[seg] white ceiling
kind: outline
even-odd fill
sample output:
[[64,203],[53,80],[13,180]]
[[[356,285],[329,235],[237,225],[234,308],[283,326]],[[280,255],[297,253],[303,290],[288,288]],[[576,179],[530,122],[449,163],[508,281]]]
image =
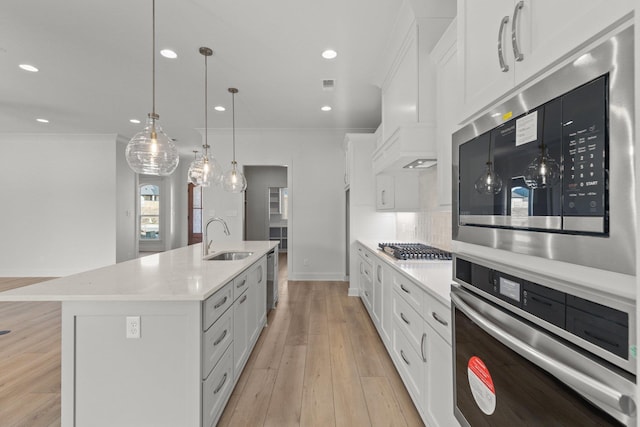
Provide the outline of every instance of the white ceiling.
[[[173,48],[179,56],[173,61],[156,54],[156,107],[163,128],[170,137],[177,138],[181,153],[187,153],[201,142],[197,128],[204,128],[204,57],[197,52],[201,45],[215,50],[209,61],[209,128],[231,128],[231,97],[226,88],[236,86],[236,128],[314,128],[375,129],[380,123],[379,65],[402,4],[400,0],[156,0],[156,48]],[[93,133],[117,133],[129,138],[143,127],[128,122],[131,117],[144,121],[151,108],[151,0],[1,0],[0,17],[0,132]],[[328,62],[319,55],[327,48],[337,49],[338,57]],[[334,92],[322,91],[322,79],[336,79]],[[17,67],[22,63],[32,64],[41,70],[37,73],[26,72]],[[214,105],[228,106],[227,112],[220,113],[213,110]],[[334,109],[327,114],[319,110],[322,105],[331,105]],[[36,118],[50,119],[48,124],[36,123]]]

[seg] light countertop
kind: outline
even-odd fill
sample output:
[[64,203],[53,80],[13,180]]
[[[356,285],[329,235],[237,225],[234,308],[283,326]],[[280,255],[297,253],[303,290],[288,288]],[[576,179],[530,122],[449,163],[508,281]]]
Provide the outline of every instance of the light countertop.
[[405,275],[409,278],[422,284],[424,290],[444,304],[450,306],[450,287],[453,282],[452,273],[452,261],[448,260],[399,260],[386,253],[379,249],[377,243],[358,240],[359,244],[360,243],[376,254],[377,257],[393,267]]
[[202,301],[274,248],[278,242],[272,241],[246,241],[211,247],[210,254],[229,250],[254,252],[246,259],[235,261],[208,261],[202,259],[201,244],[198,244],[148,256],[77,274],[6,291],[0,293],[0,301],[191,301]]

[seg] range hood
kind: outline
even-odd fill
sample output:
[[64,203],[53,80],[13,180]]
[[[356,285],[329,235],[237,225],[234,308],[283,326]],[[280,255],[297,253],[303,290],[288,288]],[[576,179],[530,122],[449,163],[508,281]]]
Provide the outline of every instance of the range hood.
[[418,170],[433,166],[437,163],[436,126],[433,124],[418,123],[414,124],[399,126],[383,144],[376,148],[373,154],[373,170],[374,174],[404,170]]

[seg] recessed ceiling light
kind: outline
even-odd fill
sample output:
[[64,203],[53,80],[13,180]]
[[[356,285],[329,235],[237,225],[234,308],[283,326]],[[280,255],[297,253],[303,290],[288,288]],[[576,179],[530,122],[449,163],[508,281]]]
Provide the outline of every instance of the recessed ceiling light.
[[160,52],[160,54],[164,57],[171,59],[173,59],[177,58],[177,53],[174,51],[170,49],[162,49]]
[[333,59],[337,57],[337,53],[336,51],[331,49],[328,49],[322,52],[322,57],[326,59]]
[[48,119],[38,118],[36,120],[41,123],[49,123],[49,120]]
[[134,124],[139,124],[142,122],[138,119],[130,119],[129,121]]
[[216,106],[213,108],[217,111],[222,112],[226,111],[226,108],[222,106]]
[[24,70],[26,71],[33,72],[37,72],[40,70],[34,66],[27,64],[20,64],[19,67]]
[[328,106],[325,106],[321,107],[321,110],[325,112],[331,111],[332,109],[332,107]]

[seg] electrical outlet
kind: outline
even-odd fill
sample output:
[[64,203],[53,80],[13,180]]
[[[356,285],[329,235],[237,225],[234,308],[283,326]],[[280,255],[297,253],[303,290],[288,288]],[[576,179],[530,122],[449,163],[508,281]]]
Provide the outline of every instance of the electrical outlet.
[[131,339],[140,339],[140,316],[126,316],[126,338]]

